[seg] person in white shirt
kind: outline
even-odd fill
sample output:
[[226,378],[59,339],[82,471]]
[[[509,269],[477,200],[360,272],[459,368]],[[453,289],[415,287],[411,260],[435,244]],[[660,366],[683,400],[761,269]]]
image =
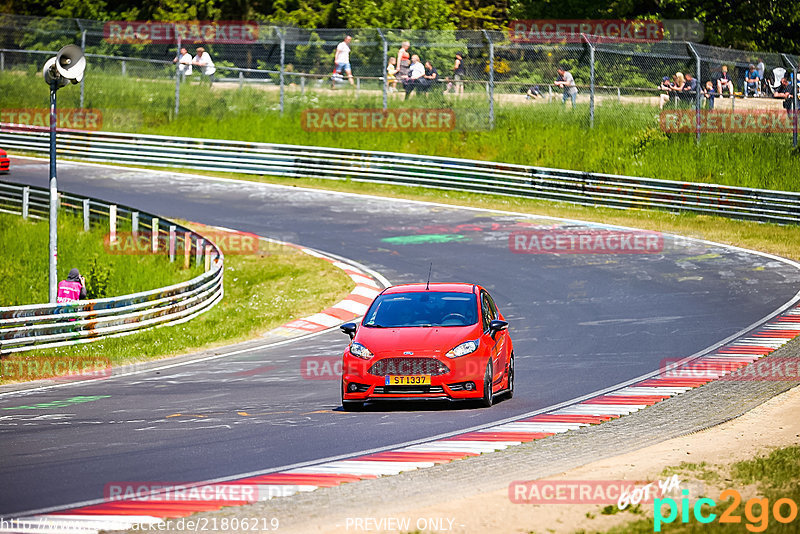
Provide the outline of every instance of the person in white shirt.
[[182,82],[185,76],[192,75],[192,56],[188,52],[188,50],[184,47],[182,47],[179,54],[173,59],[173,63],[177,63],[177,74]]
[[[351,85],[354,85],[354,80],[352,75],[352,71],[350,63],[349,56],[351,50],[349,45],[352,40],[352,36],[348,35],[338,44],[335,53],[334,64],[334,76],[338,75],[341,76],[345,72]],[[335,89],[335,78],[332,85]]]
[[196,55],[191,64],[200,68],[201,73],[209,79],[212,84],[214,80],[213,76],[216,70],[216,69],[209,53],[202,47],[198,47],[196,51]]
[[420,61],[419,55],[415,54],[411,56],[411,63],[409,67],[407,78],[403,82],[405,90],[405,99],[407,99],[412,91],[416,88],[425,75],[425,67]]

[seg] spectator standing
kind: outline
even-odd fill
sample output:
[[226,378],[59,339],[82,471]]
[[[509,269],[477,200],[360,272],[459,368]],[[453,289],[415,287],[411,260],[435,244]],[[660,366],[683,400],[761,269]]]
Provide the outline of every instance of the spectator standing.
[[[352,36],[347,35],[342,42],[339,43],[336,48],[334,60],[334,74],[338,74],[343,75],[345,72],[351,86],[355,85],[352,73],[349,56],[351,51],[351,49],[349,45],[352,40]],[[335,88],[335,79],[332,83],[334,90]]]
[[196,55],[191,64],[199,67],[201,73],[213,84],[216,69],[213,61],[209,53],[202,47],[198,47],[196,50]]
[[181,47],[180,52],[173,60],[173,64],[177,64],[177,75],[182,82],[186,76],[192,75],[192,56],[185,47]]
[[716,78],[717,86],[717,91],[720,98],[723,98],[723,91],[726,87],[728,89],[730,98],[733,99],[734,97],[734,85],[728,73],[728,69],[727,65],[722,65],[721,69]]
[[418,55],[415,54],[411,56],[410,65],[408,69],[408,74],[404,80],[405,98],[407,100],[410,94],[418,85],[425,75],[425,68],[422,64]]
[[713,82],[709,80],[706,83],[705,88],[703,91],[703,95],[708,109],[713,111],[715,102],[716,92]]
[[754,64],[750,64],[745,75],[744,98],[748,97],[751,93],[757,97],[760,93],[760,84],[761,80]]
[[663,110],[664,106],[669,102],[674,86],[674,84],[670,81],[669,76],[664,76],[660,85],[659,84],[659,88],[662,92],[659,96],[659,108]]
[[563,89],[563,93],[562,104],[566,104],[567,98],[571,99],[573,109],[575,107],[576,99],[578,91],[572,74],[566,70],[566,66],[558,66],[558,77],[554,83],[556,85]]
[[455,93],[459,95],[463,95],[464,85],[463,81],[466,73],[465,65],[463,59],[463,55],[460,53],[455,53],[455,60],[453,70],[455,85]]
[[78,268],[72,268],[69,273],[67,279],[63,280],[58,284],[57,293],[57,303],[67,303],[86,299],[86,285],[84,277],[80,274]]
[[687,103],[691,103],[696,97],[698,89],[698,84],[696,79],[694,79],[692,73],[688,72],[685,75],[685,83],[682,88],[681,98]]
[[396,92],[397,88],[397,75],[398,71],[396,67],[396,57],[388,57],[387,74],[386,72],[387,80],[387,84],[390,92]]
[[756,66],[756,71],[757,69],[759,79],[763,81],[765,79],[765,75],[766,69],[763,59],[759,58],[757,63]]
[[396,59],[397,64],[398,76],[401,80],[407,78],[410,66],[410,59],[411,57],[408,51],[410,45],[410,41],[403,41],[399,50],[398,51]]

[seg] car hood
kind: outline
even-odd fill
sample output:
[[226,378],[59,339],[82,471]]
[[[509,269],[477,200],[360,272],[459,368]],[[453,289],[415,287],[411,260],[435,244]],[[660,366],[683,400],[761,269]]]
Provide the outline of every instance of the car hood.
[[400,355],[407,351],[414,351],[420,354],[443,353],[466,341],[479,338],[481,334],[480,324],[461,327],[452,326],[444,327],[416,327],[394,328],[373,328],[360,326],[354,340],[365,346],[377,356]]

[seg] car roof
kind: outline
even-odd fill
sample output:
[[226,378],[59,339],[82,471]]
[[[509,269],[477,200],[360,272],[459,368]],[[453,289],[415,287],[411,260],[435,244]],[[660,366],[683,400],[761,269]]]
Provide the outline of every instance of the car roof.
[[477,293],[478,286],[476,284],[464,283],[430,283],[429,286],[423,283],[415,283],[413,284],[403,284],[390,287],[384,290],[382,294],[394,294],[430,291],[435,292]]

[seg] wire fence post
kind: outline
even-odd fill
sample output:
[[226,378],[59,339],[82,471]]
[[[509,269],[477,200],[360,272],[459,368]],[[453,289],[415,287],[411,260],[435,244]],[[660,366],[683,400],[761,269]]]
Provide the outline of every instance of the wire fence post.
[[30,188],[31,187],[27,186],[23,188],[22,203],[22,215],[23,219],[27,219],[29,214],[29,206]]
[[792,70],[793,75],[792,78],[792,106],[793,136],[792,147],[797,148],[798,146],[798,90],[797,86],[798,78],[797,80],[798,73],[797,66],[790,58],[787,54],[781,54],[784,61]]
[[383,32],[380,28],[376,29],[382,41],[383,49],[382,75],[383,83],[383,111],[387,110],[388,106],[388,76],[387,72],[388,64],[387,65],[388,57],[388,43]]
[[701,93],[700,89],[701,71],[701,60],[700,56],[691,42],[685,42],[686,45],[690,53],[695,60],[696,64],[696,71],[695,80],[696,84],[695,97],[695,122],[696,144],[699,144],[701,135]]
[[582,37],[589,51],[590,73],[590,88],[589,119],[589,125],[592,129],[594,125],[595,97],[595,48],[585,34],[581,34]]
[[177,37],[177,54],[178,60],[176,68],[176,78],[175,93],[174,114],[176,119],[179,113],[180,101],[180,94],[181,72],[180,64],[181,52],[181,38],[176,25],[174,25],[175,33]]
[[[83,109],[84,107],[85,82],[85,76],[82,76],[80,84],[80,108]],[[87,29],[83,29],[81,37],[81,49],[85,55]]]
[[283,115],[285,102],[285,33],[276,27],[276,32],[280,39],[280,72],[279,76],[280,86],[280,114]]
[[482,31],[488,43],[489,63],[489,78],[487,87],[488,91],[489,117],[489,129],[493,131],[495,119],[494,110],[494,44],[488,31],[484,29]]

